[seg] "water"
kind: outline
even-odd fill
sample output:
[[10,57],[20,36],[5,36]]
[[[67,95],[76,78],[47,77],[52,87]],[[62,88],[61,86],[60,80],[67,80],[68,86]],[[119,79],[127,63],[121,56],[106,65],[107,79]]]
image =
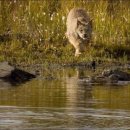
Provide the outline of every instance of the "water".
[[116,86],[110,85],[88,85],[84,83],[79,82],[79,79],[82,78],[91,73],[91,71],[75,69],[68,68],[64,69],[61,69],[52,71],[50,70],[48,74],[55,78],[46,78],[40,77],[31,81],[27,82],[27,83],[16,86],[12,86],[7,83],[0,82],[0,130],[129,130],[130,128],[130,85],[128,84],[120,85]]

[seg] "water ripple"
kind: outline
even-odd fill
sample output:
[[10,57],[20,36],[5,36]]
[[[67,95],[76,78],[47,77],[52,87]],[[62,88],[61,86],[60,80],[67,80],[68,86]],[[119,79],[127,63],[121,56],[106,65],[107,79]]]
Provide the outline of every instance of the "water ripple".
[[35,129],[41,130],[45,129],[64,130],[69,130],[67,129],[74,130],[85,130],[89,129],[92,130],[106,130],[110,129],[114,130],[118,130],[122,129],[125,130],[128,128],[130,128],[130,124],[127,122],[130,122],[130,111],[116,110],[100,109],[96,109],[90,108],[88,109],[79,107],[75,108],[56,108],[38,107],[40,108],[32,107],[19,107],[13,106],[15,107],[9,106],[1,106],[0,109],[0,130],[5,130],[3,129],[11,128],[11,130],[21,130],[37,130]]

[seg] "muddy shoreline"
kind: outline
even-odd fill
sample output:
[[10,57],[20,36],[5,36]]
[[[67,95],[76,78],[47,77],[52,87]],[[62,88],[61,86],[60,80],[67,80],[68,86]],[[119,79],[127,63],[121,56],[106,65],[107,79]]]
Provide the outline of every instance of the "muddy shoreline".
[[[117,68],[125,70],[130,69],[130,62],[123,63],[119,62],[101,62],[103,61],[98,62],[94,61],[89,61],[91,62],[84,62],[72,63],[68,63],[64,64],[63,62],[63,64],[55,63],[39,64],[21,65],[23,64],[12,64],[13,66],[24,69],[30,71],[34,72],[41,71],[43,68],[43,70],[46,69],[55,69],[70,68],[85,68],[89,70],[93,70],[91,71],[95,70],[95,71],[99,69],[103,69],[102,70],[106,69],[110,69]],[[94,64],[93,66],[93,62],[95,62]]]
[[[7,62],[2,62],[1,65],[0,71],[2,72],[1,74],[1,80],[5,81],[3,82],[8,82],[14,85],[15,84],[20,84],[33,79],[34,78],[39,78],[43,80],[59,80],[57,75],[60,71],[64,71],[70,68],[76,70],[78,73],[77,77],[79,84],[91,85],[98,84],[105,84],[118,85],[120,81],[129,81],[130,83],[130,65],[129,63],[111,62],[101,62],[91,61],[89,62],[72,63],[64,64],[54,64],[50,63],[46,64],[24,65],[12,65]],[[84,75],[85,71],[89,71],[91,73],[86,74],[85,73]],[[2,73],[5,75],[3,77]],[[10,67],[12,68],[14,69],[10,69]],[[4,74],[3,71],[3,69],[4,70]]]
[[[44,64],[26,65],[24,66],[18,65],[18,68],[21,68],[27,71],[32,73],[33,74],[37,76],[35,77],[42,77],[43,80],[53,80],[57,79],[56,74],[58,71],[59,70],[70,68],[76,69],[83,72],[85,70],[89,70],[91,73],[91,75],[89,75],[86,77],[82,76],[82,75],[78,77],[82,77],[81,79],[79,78],[79,81],[82,82],[82,81],[88,83],[94,84],[95,83],[103,84],[104,83],[116,83],[121,80],[126,81],[130,81],[130,76],[127,77],[128,74],[129,76],[130,67],[130,63],[112,62],[95,62],[95,64],[92,60],[91,62],[85,62],[75,63],[59,64],[47,63],[49,64]],[[105,71],[113,71],[110,75],[106,76],[103,75],[104,70]],[[124,77],[126,78],[123,78]]]

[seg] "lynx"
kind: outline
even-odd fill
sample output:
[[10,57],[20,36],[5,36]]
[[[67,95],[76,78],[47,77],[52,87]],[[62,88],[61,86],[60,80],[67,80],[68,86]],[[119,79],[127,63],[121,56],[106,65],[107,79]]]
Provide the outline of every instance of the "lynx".
[[67,20],[66,26],[67,24],[67,30],[66,35],[70,43],[74,46],[75,50],[75,56],[79,56],[81,53],[81,52],[85,51],[86,46],[87,46],[90,41],[92,32],[92,21],[84,9],[78,8],[74,8],[71,10],[70,11],[68,15]]

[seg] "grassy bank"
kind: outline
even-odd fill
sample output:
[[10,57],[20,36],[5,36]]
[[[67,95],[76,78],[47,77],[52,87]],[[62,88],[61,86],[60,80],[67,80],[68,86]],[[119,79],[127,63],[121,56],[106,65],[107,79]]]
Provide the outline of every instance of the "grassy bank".
[[[21,0],[16,0],[12,1],[0,1],[0,10],[1,8],[0,17],[0,61],[6,60],[13,63],[24,64],[28,64],[43,63],[54,62],[58,63],[79,62],[86,61],[94,59],[113,60],[129,60],[130,48],[130,2],[127,0],[115,0],[117,1],[111,0],[51,0],[43,0],[45,1],[37,0],[38,1],[32,0],[23,1]],[[74,57],[74,50],[72,46],[68,42],[65,36],[66,26],[66,18],[69,10],[74,7],[80,7],[85,8],[93,20],[93,35],[91,44],[86,51],[81,57],[77,58]]]

